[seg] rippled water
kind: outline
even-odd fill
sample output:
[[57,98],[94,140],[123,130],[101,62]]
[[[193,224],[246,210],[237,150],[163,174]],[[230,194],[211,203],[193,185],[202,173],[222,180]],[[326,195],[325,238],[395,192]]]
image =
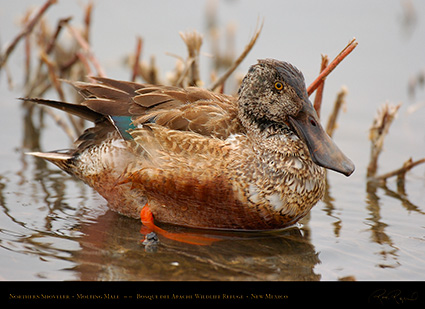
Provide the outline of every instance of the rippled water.
[[[254,31],[258,16],[265,18],[263,33],[254,49],[238,70],[242,73],[258,58],[273,57],[292,62],[304,72],[308,84],[315,78],[320,66],[320,53],[327,53],[332,59],[354,35],[360,45],[326,81],[323,120],[327,118],[338,90],[345,84],[349,90],[345,112],[340,117],[334,140],[356,164],[356,171],[349,179],[329,171],[327,195],[297,227],[271,233],[230,233],[213,235],[223,240],[210,246],[196,246],[163,239],[156,248],[148,250],[141,244],[140,222],[119,215],[108,210],[106,202],[91,189],[48,163],[23,154],[38,146],[44,151],[69,147],[68,139],[48,116],[35,112],[31,117],[15,98],[21,96],[22,46],[10,60],[10,68],[16,84],[13,90],[7,88],[4,72],[0,80],[2,121],[0,140],[0,280],[340,280],[425,280],[425,167],[420,165],[407,173],[405,187],[399,187],[393,178],[383,187],[366,181],[366,169],[369,159],[368,130],[378,107],[386,100],[403,105],[385,141],[385,150],[380,159],[379,174],[397,168],[411,156],[414,160],[425,157],[425,95],[423,85],[417,87],[414,96],[408,94],[409,80],[425,70],[425,7],[422,1],[385,1],[363,2],[327,1],[320,7],[315,1],[297,2],[271,1],[263,5],[256,1],[220,1],[218,7],[218,17],[224,28],[229,21],[236,24],[236,49],[241,51]],[[192,29],[205,30],[206,1],[187,1],[191,9],[168,2],[127,2],[103,1],[96,4],[92,32],[94,50],[110,77],[126,79],[130,77],[129,70],[122,66],[121,59],[133,49],[137,33],[145,38],[144,58],[156,53],[158,65],[168,70],[172,68],[175,60],[164,52],[186,55],[177,31]],[[27,6],[45,1],[11,1],[0,5],[0,34],[3,45],[19,32],[12,22]],[[81,9],[77,3],[63,1],[48,10],[48,18],[53,22],[59,18],[74,15],[77,22],[81,17]],[[406,3],[413,3],[413,16],[406,8]],[[201,58],[205,69],[210,58],[206,55]],[[207,41],[203,51],[211,52]],[[165,10],[165,6],[174,6],[172,10]]]

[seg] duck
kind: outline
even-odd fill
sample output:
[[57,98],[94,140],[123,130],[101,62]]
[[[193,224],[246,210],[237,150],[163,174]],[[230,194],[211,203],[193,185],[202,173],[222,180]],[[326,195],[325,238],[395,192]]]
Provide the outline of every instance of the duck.
[[349,176],[355,168],[353,163],[326,133],[308,96],[302,72],[288,62],[268,58],[259,60],[249,68],[236,95],[217,93],[198,87],[179,88],[174,86],[156,85],[125,81],[101,77],[92,77],[92,82],[70,82],[82,98],[80,103],[72,103],[36,98],[25,98],[25,100],[59,109],[93,122],[94,126],[87,129],[76,140],[71,150],[29,153],[53,163],[61,169],[83,181],[107,200],[109,208],[123,215],[138,219],[151,228],[160,224],[200,229],[251,231],[275,230],[292,226],[308,214],[323,196],[325,189],[325,168]]

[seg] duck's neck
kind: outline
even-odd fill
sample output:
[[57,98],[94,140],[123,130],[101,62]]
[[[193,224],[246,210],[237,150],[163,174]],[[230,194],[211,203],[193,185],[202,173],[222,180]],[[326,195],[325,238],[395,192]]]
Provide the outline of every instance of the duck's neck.
[[250,113],[240,111],[238,115],[239,120],[246,131],[248,137],[250,137],[253,143],[258,145],[263,148],[269,145],[273,148],[273,151],[278,151],[288,143],[300,144],[297,148],[303,148],[303,143],[292,131],[285,123],[278,123],[265,118],[262,118]]
[[[240,112],[239,119],[246,130],[246,134],[249,139],[258,159],[264,163],[266,168],[271,172],[278,174],[285,173],[293,173],[298,174],[299,170],[306,170],[302,173],[309,173],[313,171],[320,173],[321,168],[314,163],[311,158],[306,144],[284,123],[279,123],[252,117]],[[296,169],[292,170],[292,165]]]
[[294,219],[305,216],[314,204],[322,197],[325,185],[324,170],[313,162],[305,143],[294,134],[285,124],[269,123],[265,126],[257,122],[253,123],[245,119],[245,123],[250,124],[245,127],[247,140],[252,151],[249,160],[249,164],[244,164],[241,169],[246,171],[245,179],[248,179],[249,187],[247,191],[249,201],[262,209],[266,216],[277,213],[282,216]]

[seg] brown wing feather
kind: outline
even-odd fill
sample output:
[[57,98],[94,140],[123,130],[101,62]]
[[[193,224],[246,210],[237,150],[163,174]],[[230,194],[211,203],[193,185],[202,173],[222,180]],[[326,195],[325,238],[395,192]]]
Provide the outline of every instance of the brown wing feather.
[[143,84],[134,82],[124,81],[117,80],[103,77],[91,77],[106,86],[108,86],[112,88],[119,89],[127,93],[134,95],[136,95],[137,94],[135,93],[141,89],[151,87],[149,86],[153,86],[149,84]]
[[135,103],[139,105],[144,107],[149,108],[174,100],[175,99],[167,94],[154,92],[150,92],[150,93],[138,95],[132,98],[134,102]]
[[155,123],[170,129],[195,132],[202,135],[223,138],[227,138],[230,134],[241,133],[241,127],[237,118],[237,109],[236,98],[230,96],[214,93],[204,89],[193,87],[184,89],[171,86],[159,86],[122,81],[105,78],[96,77],[97,83],[87,83],[77,82],[73,84],[85,99],[82,104],[103,115],[133,116],[135,123]]
[[131,104],[125,104],[125,103],[121,101],[121,103],[117,105],[117,101],[101,99],[88,99],[83,102],[82,105],[89,107],[90,109],[99,113],[103,115],[124,116],[129,115],[129,109],[131,108]]

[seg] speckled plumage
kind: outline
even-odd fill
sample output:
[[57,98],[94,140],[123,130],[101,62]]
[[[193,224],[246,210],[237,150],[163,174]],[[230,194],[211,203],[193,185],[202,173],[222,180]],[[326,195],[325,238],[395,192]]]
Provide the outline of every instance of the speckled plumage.
[[[35,153],[81,179],[101,194],[108,202],[111,208],[125,215],[137,218],[142,207],[148,203],[156,221],[199,228],[259,230],[280,228],[293,224],[306,215],[323,195],[325,182],[323,166],[348,175],[354,170],[353,164],[344,156],[323,131],[308,98],[301,72],[290,64],[271,59],[261,60],[250,68],[240,87],[238,98],[210,92],[199,88],[179,88],[132,83],[100,78],[96,84],[78,82],[73,84],[85,99],[81,105],[35,99],[39,103],[61,108],[97,122],[96,126],[87,130],[76,142],[76,148],[64,154],[48,153]],[[132,123],[125,130],[115,120],[117,116],[131,117]]]

